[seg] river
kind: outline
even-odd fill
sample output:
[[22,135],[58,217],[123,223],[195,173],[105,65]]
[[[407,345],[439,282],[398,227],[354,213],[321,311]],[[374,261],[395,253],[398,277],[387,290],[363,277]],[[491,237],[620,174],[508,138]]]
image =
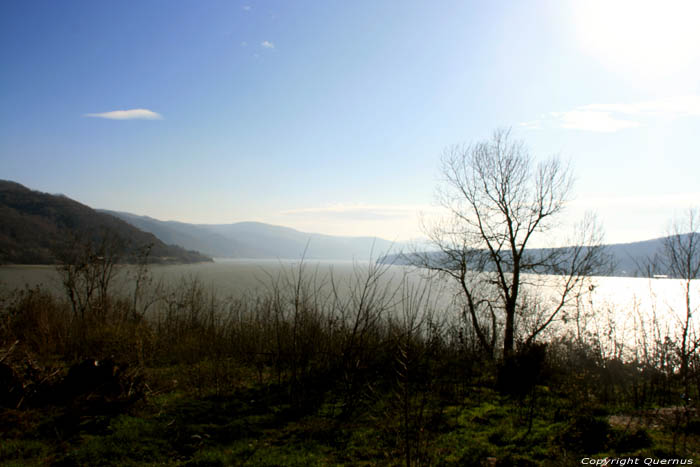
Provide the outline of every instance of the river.
[[[565,326],[574,334],[587,333],[607,342],[606,352],[617,353],[623,348],[629,349],[666,336],[675,340],[686,315],[684,283],[680,280],[619,277],[592,277],[577,301],[572,303],[560,318],[567,317],[567,323],[560,321],[551,329],[558,330]],[[407,284],[415,290],[426,286],[425,271],[403,266],[374,266],[367,262],[333,261],[309,261],[301,266],[296,261],[245,259],[222,259],[215,262],[189,265],[151,265],[152,278],[168,285],[176,285],[179,281],[196,278],[207,290],[215,291],[218,296],[239,296],[264,294],[274,282],[280,283],[295,278],[301,268],[310,285],[328,291],[333,285],[342,295],[356,283],[365,279],[370,267],[379,267],[382,272],[380,279],[382,287],[395,288]],[[18,287],[42,285],[56,292],[61,293],[60,276],[53,266],[1,266],[0,271],[0,289],[7,291]],[[433,281],[431,291],[432,305],[457,313],[451,305],[455,292],[448,281]],[[557,299],[556,277],[550,276],[537,290],[539,295],[546,298]],[[700,300],[700,281],[692,281],[691,286],[691,305],[697,311]],[[133,267],[128,266],[123,268],[116,282],[117,286],[128,286]],[[694,321],[700,321],[700,315]]]

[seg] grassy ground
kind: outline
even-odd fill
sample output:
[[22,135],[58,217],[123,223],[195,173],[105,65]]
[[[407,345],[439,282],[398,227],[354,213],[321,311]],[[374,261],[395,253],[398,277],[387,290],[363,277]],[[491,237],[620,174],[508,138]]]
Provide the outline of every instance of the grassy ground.
[[[697,401],[700,384],[700,363],[695,353],[685,374],[679,372],[671,341],[661,339],[644,360],[601,355],[601,341],[586,342],[563,338],[520,348],[513,358],[506,361],[480,351],[464,322],[440,320],[446,313],[434,313],[418,291],[383,291],[371,273],[345,296],[325,298],[300,276],[271,290],[270,295],[246,301],[222,299],[205,292],[195,280],[168,290],[135,288],[129,296],[98,293],[69,301],[39,289],[23,289],[0,296],[0,465],[137,465],[264,466],[363,465],[556,466],[581,465],[582,459],[639,459],[636,465],[667,460],[700,462],[700,420]],[[387,302],[400,304],[399,312],[387,313]]]
[[65,406],[50,405],[22,410],[6,409],[0,415],[0,461],[4,465],[188,465],[193,466],[246,465],[250,466],[369,465],[488,465],[580,465],[582,457],[620,457],[700,459],[700,419],[692,417],[680,427],[673,427],[674,419],[652,421],[640,412],[638,417],[616,415],[611,425],[611,413],[602,405],[572,407],[569,394],[546,386],[538,386],[524,399],[505,395],[485,385],[470,388],[463,398],[447,394],[419,394],[408,402],[410,414],[403,418],[405,403],[393,390],[369,395],[350,416],[343,411],[342,397],[331,390],[309,401],[291,402],[287,385],[242,386],[224,395],[200,395],[175,387],[160,393],[152,393],[130,406],[114,406],[107,403],[90,405],[90,398]]

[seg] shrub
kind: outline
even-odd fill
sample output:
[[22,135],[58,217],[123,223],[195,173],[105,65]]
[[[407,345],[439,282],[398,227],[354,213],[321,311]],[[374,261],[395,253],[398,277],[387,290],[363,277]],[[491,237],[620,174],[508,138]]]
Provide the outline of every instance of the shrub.
[[567,449],[579,453],[592,454],[600,452],[606,449],[611,428],[609,424],[606,420],[589,415],[576,416],[569,424],[560,436],[560,443]]

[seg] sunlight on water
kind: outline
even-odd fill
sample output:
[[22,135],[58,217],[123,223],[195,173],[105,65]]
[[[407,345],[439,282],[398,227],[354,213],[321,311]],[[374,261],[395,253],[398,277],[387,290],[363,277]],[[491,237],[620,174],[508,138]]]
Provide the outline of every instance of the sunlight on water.
[[[595,338],[603,347],[601,351],[610,355],[622,355],[634,348],[651,345],[655,340],[678,339],[680,326],[684,322],[686,310],[684,282],[679,280],[614,277],[595,277],[582,288],[582,293],[578,300],[573,300],[558,317],[545,335],[551,338],[566,332],[573,337],[586,335]],[[153,279],[175,287],[183,280],[196,279],[208,290],[215,291],[220,298],[263,295],[275,281],[293,278],[299,272],[300,264],[294,261],[240,259],[190,265],[152,266]],[[329,262],[309,261],[302,266],[304,275],[320,290],[331,290],[331,279],[342,295],[352,282],[365,278],[370,264],[366,262]],[[55,269],[48,266],[2,266],[0,270],[0,286],[3,290],[40,284],[61,293],[60,278]],[[425,271],[401,266],[383,266],[384,272],[380,279],[383,287],[398,288],[400,284],[408,284],[414,288],[426,285]],[[559,298],[557,294],[560,278],[553,276],[525,276],[526,282],[539,284],[528,289],[537,291],[537,305],[544,310]],[[449,311],[454,317],[457,313],[453,308],[452,298],[457,292],[445,281],[433,282],[432,299],[433,306]],[[696,309],[700,298],[700,281],[692,281],[691,286],[691,303]],[[118,287],[129,287],[129,267],[126,267],[116,282]]]

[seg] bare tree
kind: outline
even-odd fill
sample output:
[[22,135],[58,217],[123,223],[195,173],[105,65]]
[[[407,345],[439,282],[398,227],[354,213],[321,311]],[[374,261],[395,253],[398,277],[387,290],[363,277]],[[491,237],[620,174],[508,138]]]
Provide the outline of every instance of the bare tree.
[[657,273],[681,280],[683,290],[684,308],[678,315],[680,330],[680,343],[677,351],[680,363],[680,373],[683,384],[687,386],[689,365],[692,356],[700,347],[700,336],[696,335],[693,321],[693,317],[698,305],[693,303],[694,294],[693,289],[694,281],[700,278],[700,211],[696,209],[689,209],[683,217],[673,221],[667,235],[664,239],[661,251],[651,262],[647,269],[651,277]]
[[[493,356],[498,343],[502,342],[505,359],[513,353],[516,336],[516,317],[527,311],[539,315],[532,322],[524,341],[529,343],[554,321],[580,287],[584,278],[594,273],[604,262],[600,230],[592,217],[581,224],[582,229],[572,247],[529,249],[535,238],[548,234],[557,224],[557,216],[562,213],[572,188],[570,169],[555,157],[536,164],[522,141],[512,140],[509,130],[496,130],[491,139],[468,146],[454,146],[444,152],[441,169],[445,180],[438,189],[439,203],[449,212],[446,220],[428,227],[425,231],[440,253],[436,256],[428,254],[413,256],[421,265],[439,271],[455,280],[461,292],[465,320],[469,322],[482,348]],[[552,305],[531,310],[525,309],[524,286],[535,279],[532,274],[555,274],[562,278],[562,287]]]
[[57,254],[62,263],[57,266],[62,285],[71,304],[74,315],[84,321],[86,312],[91,311],[96,314],[104,313],[107,304],[110,286],[119,269],[120,255],[124,248],[124,241],[116,235],[105,230],[96,241],[86,235],[84,239],[74,238],[72,242]]

